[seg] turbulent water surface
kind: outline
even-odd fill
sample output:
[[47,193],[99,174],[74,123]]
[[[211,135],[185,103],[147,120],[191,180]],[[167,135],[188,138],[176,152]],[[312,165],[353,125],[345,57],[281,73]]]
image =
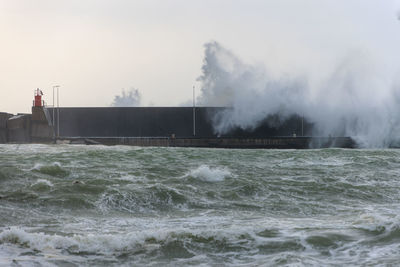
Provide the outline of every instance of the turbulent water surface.
[[352,150],[334,149],[312,150],[250,150],[122,147],[51,145],[0,145],[0,265],[32,266],[65,265],[153,265],[157,266],[196,265],[245,265],[394,265],[400,261],[400,150]]

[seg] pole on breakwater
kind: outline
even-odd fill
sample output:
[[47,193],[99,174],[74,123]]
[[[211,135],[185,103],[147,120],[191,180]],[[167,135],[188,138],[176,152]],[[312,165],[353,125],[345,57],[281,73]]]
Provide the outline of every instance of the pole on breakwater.
[[54,132],[54,137],[56,137],[55,122],[55,88],[57,88],[57,107],[58,105],[57,112],[57,138],[59,135],[59,87],[60,87],[59,85],[55,85],[54,87],[53,85],[53,108],[52,117],[52,121]]
[[193,86],[193,136],[197,135],[196,134],[196,123],[195,108],[195,86]]

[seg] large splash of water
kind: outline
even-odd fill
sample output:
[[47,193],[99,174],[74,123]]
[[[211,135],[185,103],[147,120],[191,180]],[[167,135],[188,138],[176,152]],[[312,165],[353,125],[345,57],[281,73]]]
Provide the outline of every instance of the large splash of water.
[[[314,125],[313,135],[322,136],[351,136],[363,147],[384,147],[400,145],[400,61],[398,50],[400,43],[400,26],[399,19],[400,1],[394,0],[380,4],[366,1],[354,2],[346,7],[348,14],[342,10],[334,15],[329,15],[330,20],[314,18],[321,23],[321,27],[315,27],[310,23],[299,22],[300,26],[285,27],[284,21],[279,31],[282,35],[299,36],[303,37],[291,40],[296,42],[276,51],[278,55],[265,57],[265,51],[260,51],[261,64],[248,64],[218,42],[213,41],[205,44],[205,54],[202,69],[202,74],[199,78],[201,85],[201,94],[197,103],[209,106],[228,106],[232,108],[214,117],[215,132],[223,134],[236,127],[251,130],[263,123],[268,115],[278,114],[282,121],[294,114],[301,116]],[[279,47],[285,39],[280,39],[280,35],[265,29],[264,34],[271,34],[266,40]],[[331,6],[336,8],[343,7],[343,2]],[[292,61],[287,59],[298,54],[298,58]],[[336,21],[341,15],[344,22]],[[282,68],[282,64],[287,64],[288,68]],[[280,57],[286,63],[278,62]],[[300,20],[305,18],[299,15]],[[270,46],[265,46],[266,51]]]
[[378,67],[374,67],[374,62],[371,56],[359,50],[350,53],[328,74],[320,74],[322,78],[316,83],[310,83],[310,76],[285,74],[277,78],[261,67],[245,63],[232,53],[217,42],[213,41],[205,44],[205,55],[202,73],[198,80],[202,83],[201,94],[198,100],[200,104],[211,106],[227,106],[232,108],[214,117],[215,132],[220,133],[225,133],[236,127],[250,130],[258,126],[268,115],[279,114],[282,120],[293,114],[304,116],[306,120],[314,124],[314,135],[351,136],[357,140],[361,147],[385,147],[400,144],[400,83],[396,82],[395,77],[387,78]]

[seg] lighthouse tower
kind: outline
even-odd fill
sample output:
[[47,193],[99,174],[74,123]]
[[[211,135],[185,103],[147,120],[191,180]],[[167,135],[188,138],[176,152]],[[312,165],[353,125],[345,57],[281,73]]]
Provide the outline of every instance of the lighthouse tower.
[[37,88],[34,93],[34,101],[33,106],[36,107],[42,107],[44,104],[43,100],[42,102],[42,98],[43,92],[38,88]]
[[43,93],[38,87],[34,92],[34,98],[32,110],[32,114],[30,117],[30,121],[26,128],[29,135],[29,142],[36,143],[53,143],[55,134],[53,128],[52,121],[51,117],[45,105],[45,103],[42,99]]

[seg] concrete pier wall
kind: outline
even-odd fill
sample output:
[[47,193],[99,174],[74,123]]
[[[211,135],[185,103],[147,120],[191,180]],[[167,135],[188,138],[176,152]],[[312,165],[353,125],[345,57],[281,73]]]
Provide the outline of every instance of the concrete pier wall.
[[7,142],[12,143],[30,143],[31,141],[31,118],[32,118],[31,114],[20,114],[22,115],[17,115],[10,118],[7,122],[7,132],[8,138]]
[[53,128],[46,117],[43,107],[32,107],[32,114],[22,114],[14,115],[6,113],[0,113],[0,143],[49,143],[53,142],[54,138]]
[[[236,128],[223,134],[216,133],[214,128],[212,119],[219,112],[229,110],[228,108],[212,107],[197,107],[195,110],[195,136],[193,132],[193,108],[189,107],[144,107],[108,108],[60,108],[58,117],[56,108],[54,112],[56,132],[58,127],[57,119],[59,116],[59,121],[60,137],[169,137],[173,135],[177,138],[188,138],[192,137],[201,138],[221,137],[260,138],[271,136],[285,136],[302,135],[302,119],[297,116],[288,117],[284,122],[277,123],[278,118],[271,116],[267,118],[257,127],[253,129],[244,129]],[[312,125],[303,121],[303,131],[304,135],[310,135],[312,131]],[[53,108],[48,108],[51,118],[53,115]],[[271,126],[271,120],[273,123],[274,127]]]
[[36,143],[49,143],[53,142],[54,135],[53,128],[45,113],[45,109],[41,107],[32,107],[32,111],[31,130],[30,134],[31,138],[31,142]]
[[321,148],[343,147],[348,148],[353,148],[357,146],[352,139],[348,137],[338,137],[334,138],[324,137],[280,137],[258,138],[161,138],[163,137],[155,138],[145,137],[141,138],[125,137],[103,138],[61,138],[58,142],[68,144],[92,144],[115,145],[149,146],[166,147],[188,147],[211,148],[226,148],[249,149],[263,148],[268,149],[298,149]]
[[333,147],[355,147],[355,144],[351,138],[343,137],[332,138],[315,137],[311,136],[313,125],[303,121],[301,117],[293,115],[283,121],[277,116],[270,116],[266,118],[256,128],[248,129],[234,128],[224,134],[216,133],[213,124],[213,118],[221,112],[229,111],[229,108],[208,107],[196,107],[195,112],[195,128],[194,130],[193,108],[187,107],[163,107],[105,108],[72,108],[48,109],[40,107],[32,107],[32,114],[21,114],[10,118],[3,114],[0,118],[0,129],[7,129],[0,132],[0,142],[19,143],[51,143],[55,141],[59,143],[147,146],[182,147],[242,148],[264,148],[295,149]]
[[0,143],[7,143],[8,141],[7,123],[8,119],[14,115],[8,113],[0,112]]

